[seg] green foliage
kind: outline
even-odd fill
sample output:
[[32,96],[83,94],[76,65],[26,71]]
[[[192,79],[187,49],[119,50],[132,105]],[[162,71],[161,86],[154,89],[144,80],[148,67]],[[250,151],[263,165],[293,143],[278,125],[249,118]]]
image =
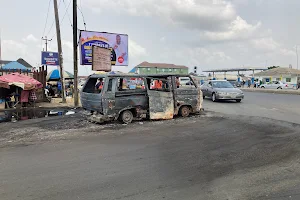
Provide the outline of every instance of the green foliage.
[[272,66],[268,67],[268,69],[280,68],[279,67],[281,66]]

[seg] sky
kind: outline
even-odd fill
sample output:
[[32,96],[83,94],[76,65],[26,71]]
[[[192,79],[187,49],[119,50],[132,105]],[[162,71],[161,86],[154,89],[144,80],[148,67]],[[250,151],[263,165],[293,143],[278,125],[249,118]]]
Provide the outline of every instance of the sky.
[[[300,43],[300,28],[298,20],[300,19],[300,0],[295,0],[78,0],[78,6],[82,12],[78,11],[78,29],[84,29],[83,19],[86,21],[86,30],[129,34],[129,66],[113,67],[114,70],[128,71],[143,61],[162,63],[169,63],[188,66],[192,70],[194,66],[198,67],[199,71],[212,69],[245,67],[249,66],[253,67],[278,66],[287,67],[291,64],[293,68],[297,68],[296,45]],[[40,52],[46,47],[40,38],[47,36],[52,39],[47,49],[51,51],[57,51],[57,45],[54,20],[53,0],[18,0],[17,6],[15,1],[0,0],[0,24],[2,44],[2,60],[15,60],[21,57],[34,66],[40,66]],[[72,15],[72,0],[57,0],[59,5],[59,13],[61,28],[62,44],[65,70],[73,72]],[[91,74],[91,66],[79,66],[79,75],[86,75]]]

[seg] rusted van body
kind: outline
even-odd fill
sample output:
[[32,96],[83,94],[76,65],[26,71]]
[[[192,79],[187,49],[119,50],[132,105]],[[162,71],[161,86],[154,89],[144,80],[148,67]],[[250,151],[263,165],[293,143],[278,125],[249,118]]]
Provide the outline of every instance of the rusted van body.
[[[101,122],[119,119],[125,123],[129,123],[134,119],[141,119],[146,118],[153,119],[172,119],[174,116],[179,114],[185,117],[192,113],[200,112],[202,108],[202,103],[203,99],[201,91],[190,76],[166,74],[167,75],[147,75],[125,74],[111,75],[107,74],[99,75],[94,74],[89,77],[81,92],[81,99],[82,107],[91,113],[90,120],[101,123]],[[191,82],[189,85],[180,85],[179,77],[190,78]],[[101,90],[95,87],[98,79],[101,79],[103,83]]]

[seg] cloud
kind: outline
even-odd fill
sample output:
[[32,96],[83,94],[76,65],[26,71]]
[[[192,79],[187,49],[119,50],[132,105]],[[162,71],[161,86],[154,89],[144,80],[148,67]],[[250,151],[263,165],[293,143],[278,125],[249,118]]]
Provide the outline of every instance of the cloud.
[[19,58],[23,58],[33,66],[36,66],[37,63],[40,62],[40,49],[35,45],[28,44],[24,42],[12,40],[3,40],[2,43],[2,59],[7,60],[11,60],[13,61],[18,59]]
[[176,25],[184,27],[191,29],[206,30],[221,30],[225,28],[227,24],[234,20],[236,16],[236,12],[233,6],[230,2],[221,0],[151,0],[113,0],[115,1],[107,0],[87,0],[85,4],[87,7],[96,12],[107,11],[113,11],[119,14],[127,14],[135,16],[146,16],[156,17],[170,24]]
[[37,42],[38,40],[33,34],[29,34],[29,35],[21,40],[24,42]]
[[137,58],[141,56],[143,56],[147,55],[146,49],[138,44],[134,41],[130,39],[129,40],[129,53],[130,57]]
[[[186,60],[188,66],[197,66],[202,65],[202,67],[206,67],[204,66],[212,63],[224,65],[227,62],[231,61],[232,59],[230,56],[226,55],[226,53],[222,51],[208,50],[210,49],[203,48],[197,47],[199,48],[185,48],[181,49],[175,53],[177,59],[184,60]],[[185,59],[188,58],[188,60]]]
[[271,37],[266,37],[264,38],[254,39],[250,41],[250,45],[254,48],[259,52],[265,53],[268,54],[275,56],[274,54],[280,55],[283,56],[295,56],[295,52],[291,50],[284,48],[283,45],[277,42]]
[[243,19],[239,16],[237,16],[235,20],[231,22],[231,23],[226,31],[221,32],[217,32],[205,31],[201,36],[205,39],[207,39],[213,41],[228,41],[241,40],[245,40],[253,37],[257,37],[257,32],[261,26],[261,22],[256,23],[258,24],[253,25],[248,23]]

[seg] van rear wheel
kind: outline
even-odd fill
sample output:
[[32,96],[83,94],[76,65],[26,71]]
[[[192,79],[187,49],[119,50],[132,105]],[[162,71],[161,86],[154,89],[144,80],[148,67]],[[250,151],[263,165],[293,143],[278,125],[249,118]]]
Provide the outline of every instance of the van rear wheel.
[[123,123],[128,124],[132,122],[133,118],[133,114],[130,110],[126,110],[124,111],[123,111],[120,118]]
[[180,115],[183,117],[188,117],[190,113],[190,108],[187,106],[182,106],[180,109]]

